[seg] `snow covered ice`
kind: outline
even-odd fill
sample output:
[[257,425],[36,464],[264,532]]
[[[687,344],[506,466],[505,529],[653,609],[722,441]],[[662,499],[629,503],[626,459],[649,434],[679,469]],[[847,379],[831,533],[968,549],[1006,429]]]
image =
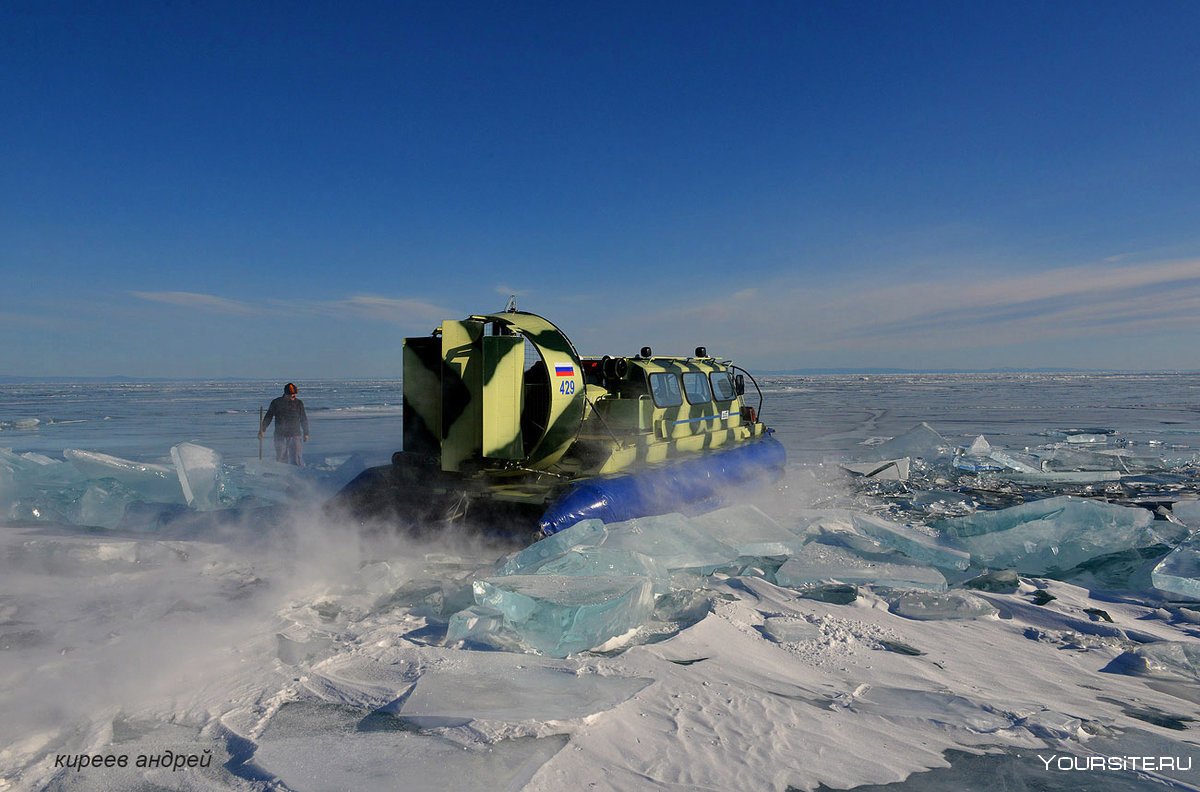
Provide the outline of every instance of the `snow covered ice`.
[[[255,389],[249,385],[88,389],[108,402],[48,405],[35,429],[4,428],[0,469],[0,790],[187,789],[528,789],[839,789],[904,782],[907,788],[984,788],[1006,767],[1030,789],[1064,784],[1036,756],[1192,756],[1196,770],[1111,774],[1113,788],[1199,789],[1200,614],[1194,556],[1199,488],[1192,393],[1200,378],[989,377],[765,378],[766,417],[788,447],[793,466],[777,488],[739,507],[699,516],[665,515],[628,523],[582,523],[526,548],[449,532],[430,540],[364,533],[319,508],[338,477],[386,460],[399,429],[399,411],[358,409],[387,399],[395,383],[342,384],[305,390],[310,409],[343,398],[312,418],[322,445],[305,448],[313,467],[301,470],[257,459]],[[193,399],[149,431],[102,419],[134,394]],[[849,474],[841,466],[878,453],[909,461],[907,480]],[[165,753],[211,757],[210,765],[173,770],[134,764]],[[1070,443],[1062,427],[1105,427],[1105,443]],[[128,756],[128,767],[77,767],[79,755]],[[1058,407],[1064,392],[1094,408],[1078,416]],[[955,468],[981,435],[974,458],[998,470]],[[1162,406],[1133,410],[1149,391]],[[1057,481],[1033,474],[1081,474]],[[187,506],[180,469],[193,494]]]
[[996,615],[999,611],[984,599],[964,591],[928,592],[908,591],[898,595],[891,601],[891,608],[893,612],[906,618],[922,620],[955,619],[972,619]]
[[[423,673],[411,691],[386,710],[407,722],[423,726],[460,726],[475,722],[502,722],[511,723],[556,721],[588,717],[620,705],[652,683],[653,679],[588,673],[571,664],[542,658],[500,653],[493,653],[468,669],[451,665]],[[494,683],[501,676],[507,683],[500,686]]]
[[794,642],[814,640],[819,640],[821,635],[820,628],[815,624],[803,619],[776,616],[765,618],[762,627],[763,634],[776,641],[783,642]]
[[[368,722],[369,714],[335,705],[314,706],[302,704],[286,704],[273,719],[258,742],[250,767],[261,777],[276,778],[290,789],[374,789],[397,788],[435,792],[451,789],[520,789],[545,762],[562,749],[568,741],[563,736],[505,739],[489,744],[466,745],[442,736],[415,732],[384,721]],[[322,749],[313,751],[314,742],[322,743]]]

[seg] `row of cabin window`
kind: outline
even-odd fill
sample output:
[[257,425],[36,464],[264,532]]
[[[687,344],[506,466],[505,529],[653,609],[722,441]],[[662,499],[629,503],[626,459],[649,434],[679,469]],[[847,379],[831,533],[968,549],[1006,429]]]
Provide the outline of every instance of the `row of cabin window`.
[[731,373],[722,371],[707,375],[701,372],[686,372],[682,374],[682,392],[680,385],[680,375],[672,372],[649,373],[649,384],[655,404],[660,408],[681,406],[685,393],[688,402],[693,405],[706,404],[716,401],[732,401],[736,396],[734,383]]

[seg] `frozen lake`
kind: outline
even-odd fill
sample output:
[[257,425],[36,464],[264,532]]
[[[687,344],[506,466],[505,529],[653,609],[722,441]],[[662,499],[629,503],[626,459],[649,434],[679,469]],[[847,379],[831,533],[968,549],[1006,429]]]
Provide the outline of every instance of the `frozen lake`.
[[[793,461],[807,462],[838,458],[872,437],[895,436],[924,420],[950,439],[969,439],[981,433],[1005,447],[1033,446],[1047,442],[1049,432],[1072,428],[1104,427],[1116,430],[1119,438],[1137,444],[1158,443],[1190,451],[1200,447],[1200,374],[932,374],[852,376],[760,376],[764,399],[763,416],[785,444]],[[0,385],[0,446],[55,455],[65,448],[80,448],[133,458],[164,456],[171,445],[188,439],[213,448],[232,462],[257,455],[256,427],[258,410],[281,392],[281,384],[269,382],[190,382],[182,383]],[[400,381],[305,382],[301,391],[314,428],[309,457],[361,451],[382,459],[396,449],[401,435]],[[38,420],[33,428],[18,428],[18,423]],[[746,399],[755,404],[753,387]]]
[[[624,563],[623,575],[586,584],[609,600],[631,603],[596,616],[575,608],[518,555],[510,589],[531,592],[582,632],[557,656],[542,624],[524,633],[477,603],[513,606],[499,563],[516,549],[451,534],[422,544],[400,536],[365,536],[319,512],[320,495],[292,487],[270,508],[176,511],[174,521],[108,528],[32,516],[39,503],[78,517],[84,487],[63,456],[71,448],[170,468],[170,448],[189,441],[211,449],[245,482],[259,475],[256,421],[282,382],[0,384],[0,501],[0,790],[17,789],[663,789],[975,788],[1004,781],[1009,789],[1200,789],[1200,602],[1151,588],[1151,569],[1199,524],[1200,375],[1124,374],[761,376],[762,415],[790,453],[787,479],[722,517],[652,523],[665,549],[647,563],[637,526],[607,525],[551,562],[567,568]],[[397,449],[402,426],[398,381],[298,383],[312,423],[309,464],[330,469],[354,452],[376,465]],[[905,482],[854,478],[837,464],[867,458],[924,421],[941,439]],[[986,461],[978,438],[1037,473],[968,471]],[[986,515],[1017,515],[993,534],[980,528]],[[1063,485],[1036,478],[1049,470],[1085,480]],[[989,565],[1014,573],[967,583]],[[567,580],[573,599],[587,598],[586,585]]]

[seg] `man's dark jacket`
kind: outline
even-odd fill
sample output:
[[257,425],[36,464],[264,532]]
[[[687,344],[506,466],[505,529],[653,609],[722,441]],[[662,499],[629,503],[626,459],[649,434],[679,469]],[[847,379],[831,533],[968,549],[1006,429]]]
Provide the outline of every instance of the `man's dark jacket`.
[[303,401],[299,399],[291,400],[286,395],[273,399],[263,419],[261,430],[265,432],[273,418],[275,422],[275,436],[289,437],[309,435],[309,427]]

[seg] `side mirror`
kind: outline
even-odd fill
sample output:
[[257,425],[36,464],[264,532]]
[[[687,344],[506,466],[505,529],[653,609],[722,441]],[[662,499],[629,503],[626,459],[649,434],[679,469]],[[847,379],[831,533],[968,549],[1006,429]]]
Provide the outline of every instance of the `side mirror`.
[[745,386],[744,375],[740,374],[736,374],[734,379],[735,391],[738,396],[744,395],[745,391]]

